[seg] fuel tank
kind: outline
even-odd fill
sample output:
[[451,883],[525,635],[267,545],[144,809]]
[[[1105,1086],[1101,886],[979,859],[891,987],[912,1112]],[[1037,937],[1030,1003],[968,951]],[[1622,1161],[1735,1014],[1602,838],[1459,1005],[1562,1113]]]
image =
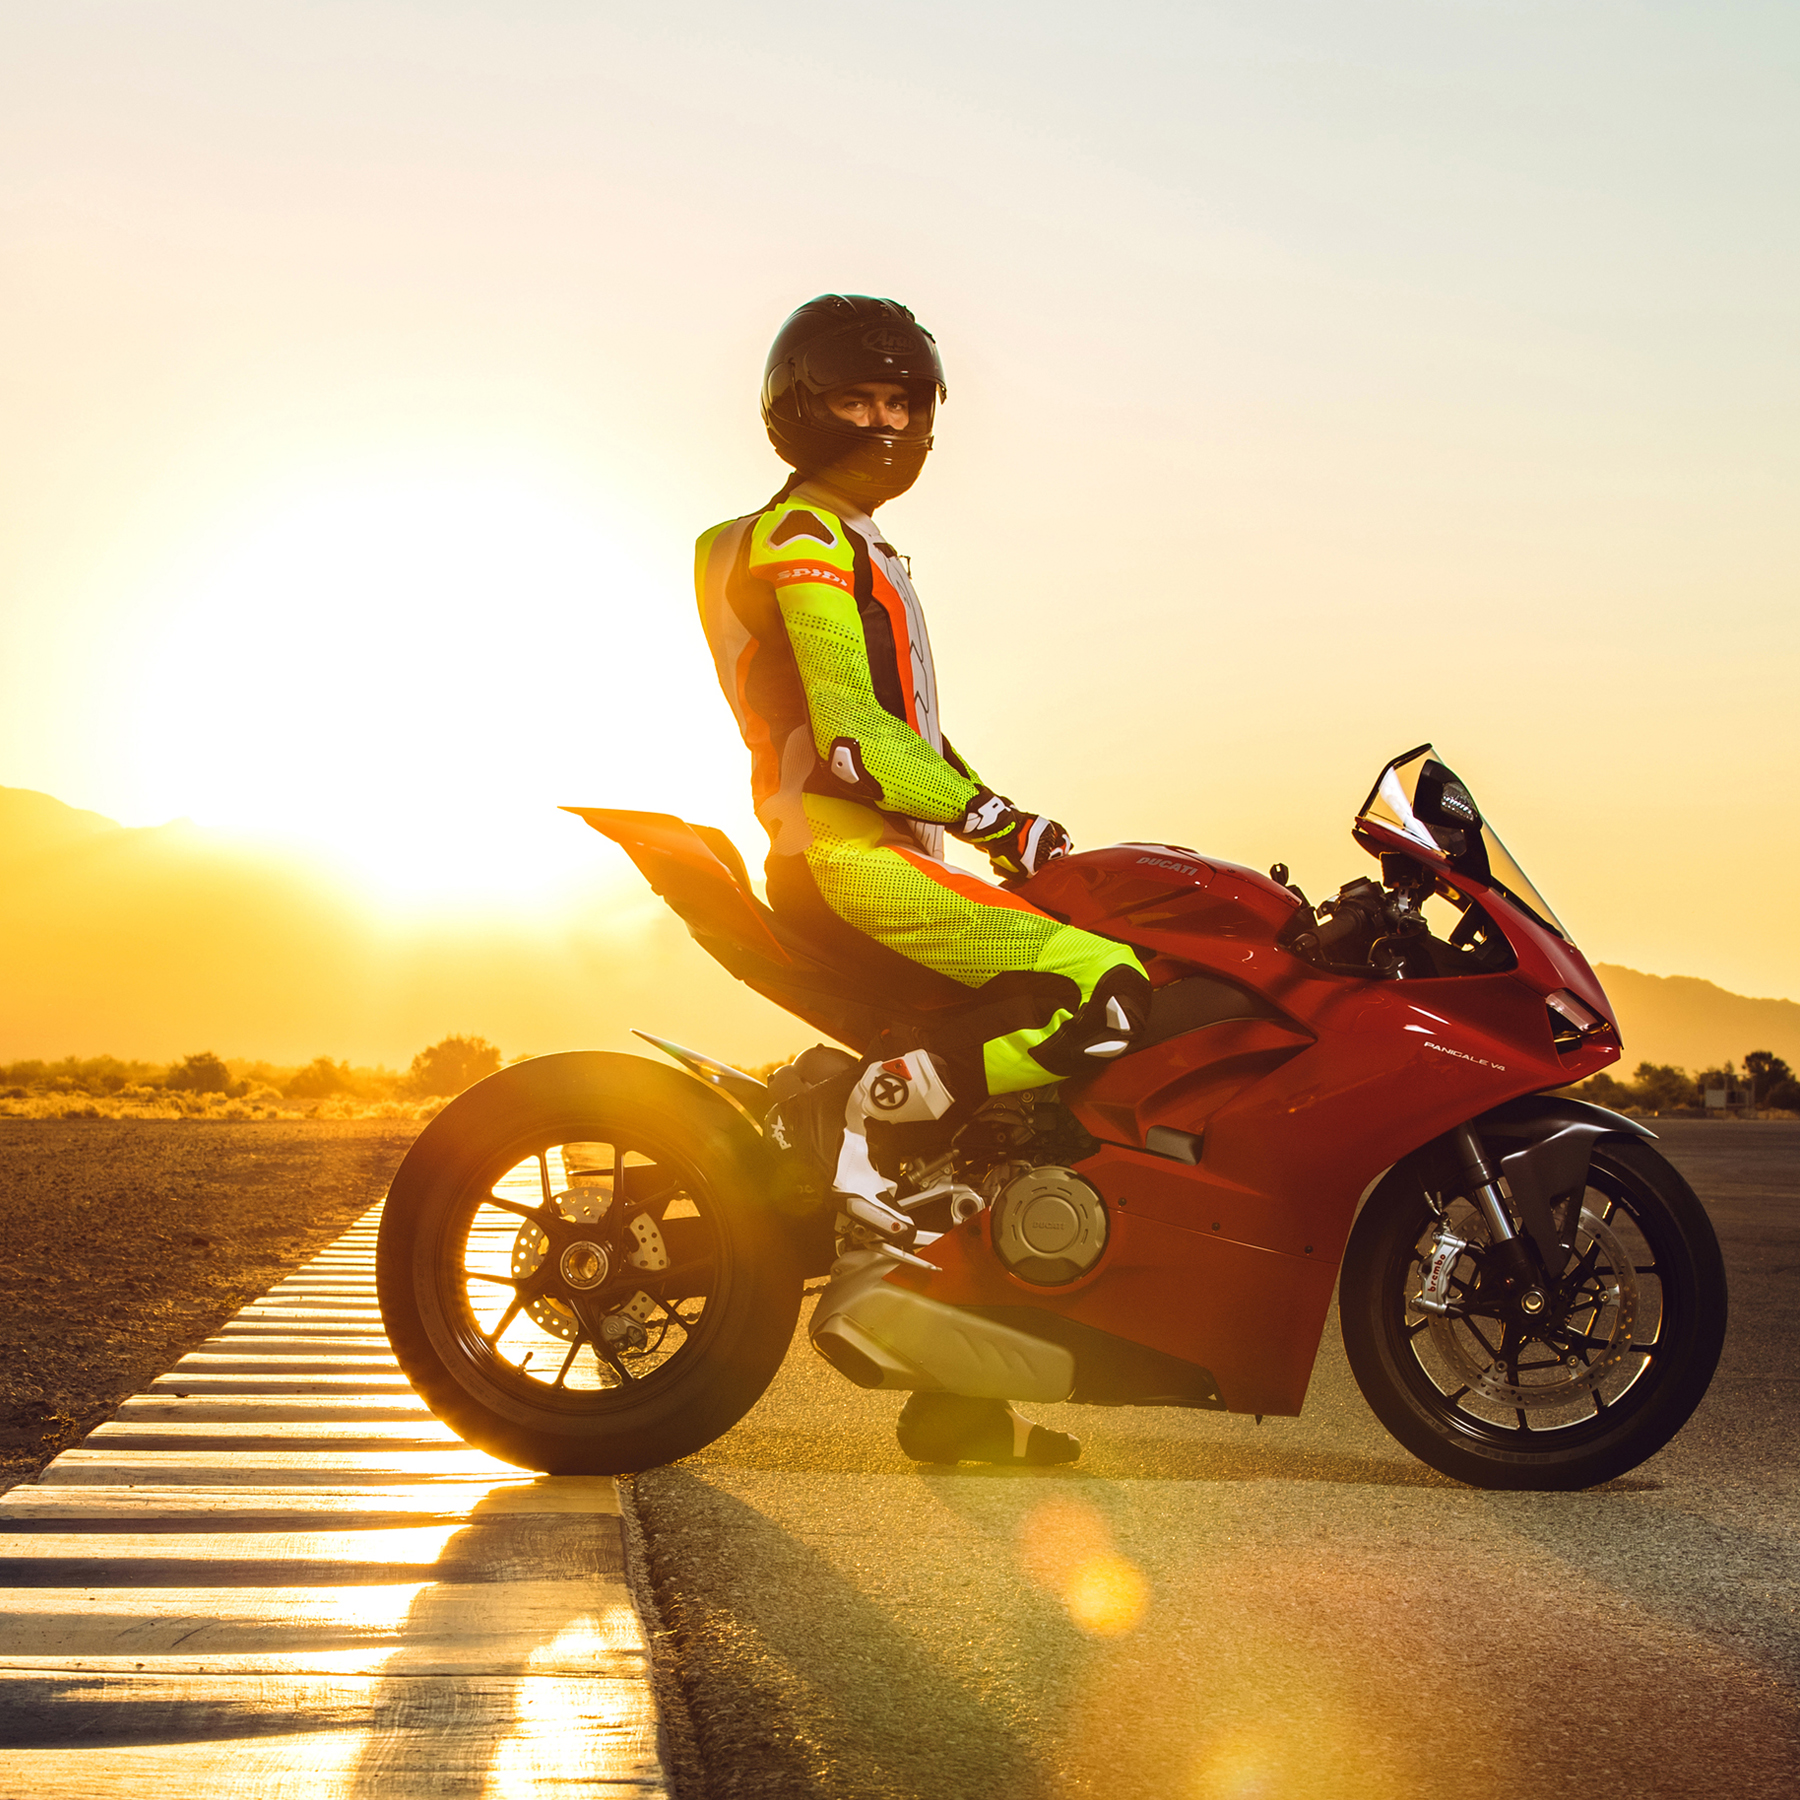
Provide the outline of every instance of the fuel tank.
[[1121,844],[1060,858],[1014,890],[1039,908],[1065,921],[1179,961],[1252,967],[1259,948],[1275,954],[1275,935],[1300,903],[1290,891],[1257,871],[1169,845]]

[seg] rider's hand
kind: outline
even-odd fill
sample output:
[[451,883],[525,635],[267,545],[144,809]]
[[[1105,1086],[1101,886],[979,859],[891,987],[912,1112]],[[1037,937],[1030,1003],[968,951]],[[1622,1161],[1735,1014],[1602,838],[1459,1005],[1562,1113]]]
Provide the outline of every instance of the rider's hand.
[[1045,816],[1024,812],[1007,800],[984,788],[977,793],[961,823],[949,826],[952,834],[985,850],[997,872],[1012,878],[1036,874],[1050,862],[1069,853],[1073,847],[1069,835],[1059,823]]

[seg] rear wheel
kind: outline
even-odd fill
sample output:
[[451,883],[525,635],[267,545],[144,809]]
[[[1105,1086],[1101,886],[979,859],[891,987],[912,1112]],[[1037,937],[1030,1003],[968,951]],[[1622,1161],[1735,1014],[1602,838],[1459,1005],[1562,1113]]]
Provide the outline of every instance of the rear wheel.
[[1437,1212],[1403,1164],[1371,1198],[1358,1221],[1342,1269],[1340,1315],[1348,1359],[1361,1391],[1383,1424],[1422,1461],[1456,1478],[1484,1488],[1564,1490],[1605,1481],[1639,1464],[1674,1437],[1707,1391],[1722,1345],[1728,1303],[1722,1259],[1709,1218],[1686,1182],[1652,1147],[1636,1139],[1596,1144],[1584,1194],[1567,1201],[1574,1246],[1546,1295],[1520,1298],[1494,1272],[1487,1224],[1470,1202],[1452,1198]]
[[473,1445],[521,1466],[558,1473],[613,1474],[666,1463],[702,1447],[733,1425],[759,1398],[785,1355],[797,1315],[802,1280],[786,1226],[769,1211],[762,1143],[725,1103],[686,1076],[629,1056],[581,1053],[535,1059],[488,1079],[451,1104],[419,1138],[397,1175],[383,1213],[377,1258],[382,1315],[400,1367],[435,1414]]

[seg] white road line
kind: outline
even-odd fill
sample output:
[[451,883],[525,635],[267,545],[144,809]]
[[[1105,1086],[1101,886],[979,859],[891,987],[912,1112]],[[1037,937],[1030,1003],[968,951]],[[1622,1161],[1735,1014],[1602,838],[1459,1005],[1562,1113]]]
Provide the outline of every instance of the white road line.
[[304,1269],[271,1289],[30,1482],[0,1499],[0,1800],[101,1800],[167,1789],[185,1800],[416,1800],[458,1792],[514,1800],[580,1793],[665,1798],[644,1636],[624,1578],[617,1486],[608,1479],[535,1477],[463,1445],[409,1393],[380,1332],[373,1277],[375,1210]]

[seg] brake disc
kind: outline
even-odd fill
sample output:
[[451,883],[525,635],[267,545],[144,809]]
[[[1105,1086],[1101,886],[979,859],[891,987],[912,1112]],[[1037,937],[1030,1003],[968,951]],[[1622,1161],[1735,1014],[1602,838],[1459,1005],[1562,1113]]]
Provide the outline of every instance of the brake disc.
[[[669,1257],[658,1222],[646,1212],[631,1220],[629,1264],[650,1274],[669,1267]],[[554,1199],[558,1212],[571,1223],[597,1223],[610,1208],[611,1189],[579,1181]],[[540,1295],[526,1303],[523,1311],[541,1330],[567,1341],[575,1338],[580,1327],[568,1303],[549,1295]],[[522,1279],[537,1272],[548,1249],[548,1239],[536,1223],[527,1219],[517,1233],[510,1258],[513,1277]],[[654,1317],[657,1303],[641,1290],[616,1310],[647,1326]]]
[[1564,1322],[1593,1314],[1582,1335],[1589,1340],[1587,1361],[1543,1338],[1531,1340],[1546,1357],[1557,1357],[1527,1366],[1528,1381],[1512,1382],[1501,1360],[1486,1354],[1465,1321],[1455,1316],[1430,1316],[1429,1335],[1434,1348],[1473,1396],[1513,1408],[1560,1408],[1579,1402],[1622,1362],[1629,1352],[1640,1299],[1634,1265],[1610,1227],[1591,1210],[1583,1209],[1576,1240],[1598,1248],[1598,1260],[1610,1266],[1610,1273],[1597,1281],[1591,1277],[1582,1299],[1563,1314]]

